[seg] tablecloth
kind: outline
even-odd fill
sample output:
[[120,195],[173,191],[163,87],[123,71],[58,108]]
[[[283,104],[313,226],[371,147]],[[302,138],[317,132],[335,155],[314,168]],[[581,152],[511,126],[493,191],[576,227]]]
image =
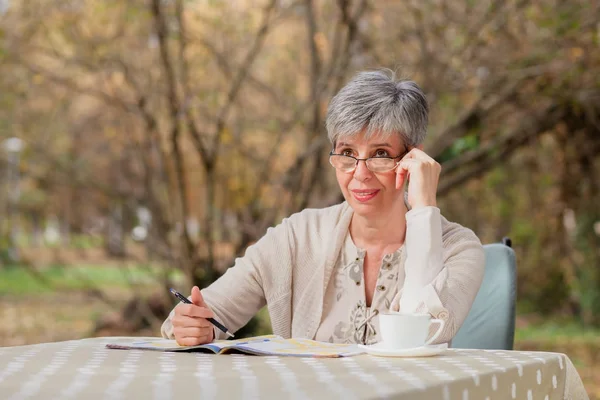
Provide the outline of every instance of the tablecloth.
[[134,338],[103,337],[60,342],[0,348],[0,399],[138,399],[185,399],[328,398],[365,399],[375,398],[464,400],[507,399],[547,400],[562,399],[588,399],[579,375],[568,357],[561,353],[485,350],[449,349],[435,357],[389,358],[366,355],[335,359],[188,353],[106,349],[106,343],[126,342]]

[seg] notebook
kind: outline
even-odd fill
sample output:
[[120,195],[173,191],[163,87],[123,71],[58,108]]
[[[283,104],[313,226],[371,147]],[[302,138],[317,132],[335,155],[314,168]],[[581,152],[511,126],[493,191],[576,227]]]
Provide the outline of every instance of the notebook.
[[244,339],[216,341],[208,344],[193,346],[180,346],[173,340],[158,338],[131,339],[131,342],[110,343],[105,346],[111,349],[123,349],[128,350],[132,349],[162,351],[187,352],[211,352],[216,354],[237,353],[256,355],[294,356],[301,357],[346,357],[365,353],[356,344],[336,344],[316,341],[308,339],[285,339],[276,335],[263,335]]

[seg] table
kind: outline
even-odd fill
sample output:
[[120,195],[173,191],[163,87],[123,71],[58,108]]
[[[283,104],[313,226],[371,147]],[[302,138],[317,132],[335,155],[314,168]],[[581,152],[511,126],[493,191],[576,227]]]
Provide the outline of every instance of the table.
[[133,338],[102,337],[51,343],[0,348],[0,399],[57,399],[61,398],[110,399],[146,398],[161,399],[310,398],[332,398],[363,399],[369,398],[490,400],[497,399],[587,399],[582,382],[569,358],[563,353],[450,349],[438,356],[427,358],[385,358],[366,355],[334,359],[183,353],[106,349],[105,344],[125,342]]

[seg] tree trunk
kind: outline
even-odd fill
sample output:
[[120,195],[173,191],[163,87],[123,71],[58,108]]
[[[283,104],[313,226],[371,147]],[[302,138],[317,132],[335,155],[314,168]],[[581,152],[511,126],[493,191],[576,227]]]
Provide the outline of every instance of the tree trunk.
[[125,257],[125,238],[123,228],[123,205],[117,202],[112,208],[108,220],[106,235],[106,249],[108,256],[120,258]]

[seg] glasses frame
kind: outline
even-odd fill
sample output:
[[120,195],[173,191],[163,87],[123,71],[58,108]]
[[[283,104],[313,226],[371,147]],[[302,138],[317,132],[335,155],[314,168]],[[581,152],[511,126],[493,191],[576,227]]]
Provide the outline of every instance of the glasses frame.
[[[368,170],[374,173],[378,173],[389,172],[395,169],[399,164],[401,160],[397,161],[394,166],[390,169],[385,171],[374,171],[369,168],[368,161],[372,159],[386,159],[395,160],[404,157],[410,151],[408,150],[395,157],[370,157],[361,159],[356,157],[347,155],[334,153],[333,149],[329,154],[329,159],[330,165],[336,169],[343,172],[350,173],[355,171],[360,161],[364,161],[366,166]],[[339,156],[351,158],[355,160],[354,168],[348,171],[336,168],[331,161],[332,156]]]

